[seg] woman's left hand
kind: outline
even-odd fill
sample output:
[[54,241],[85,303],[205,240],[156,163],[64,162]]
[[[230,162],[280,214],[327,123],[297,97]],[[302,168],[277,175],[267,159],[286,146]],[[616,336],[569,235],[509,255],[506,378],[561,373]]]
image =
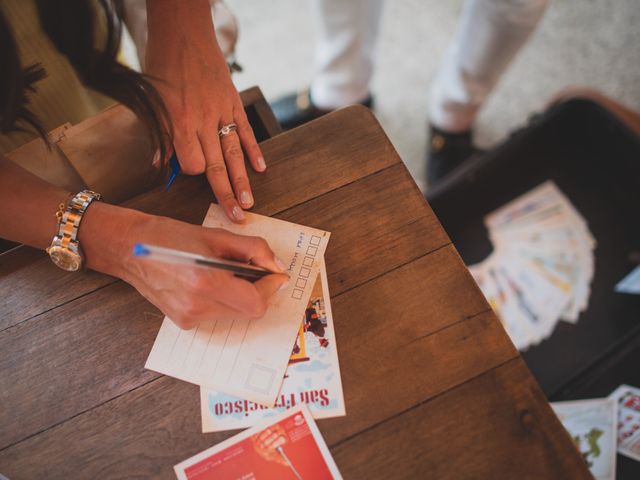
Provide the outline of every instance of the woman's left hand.
[[[208,0],[184,2],[179,0],[153,0],[148,3],[148,40],[145,63],[145,73],[149,75],[164,100],[172,120],[173,132],[173,146],[183,173],[194,175],[205,173],[218,202],[232,221],[240,223],[245,219],[243,209],[253,207],[254,201],[244,162],[243,149],[255,171],[263,172],[266,168],[265,162],[245,113],[240,97],[232,82],[228,67],[216,39]],[[237,129],[225,135],[219,135],[221,127],[235,123]]]

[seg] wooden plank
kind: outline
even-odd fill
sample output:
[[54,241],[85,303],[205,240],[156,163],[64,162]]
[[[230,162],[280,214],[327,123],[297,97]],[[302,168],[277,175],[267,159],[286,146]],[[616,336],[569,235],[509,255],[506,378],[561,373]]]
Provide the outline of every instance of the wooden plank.
[[[133,379],[141,367],[138,356],[128,356],[127,351],[131,347],[127,324],[140,328],[136,322],[149,323],[142,313],[158,311],[132,290],[119,282],[41,316],[28,323],[0,332],[0,351],[6,351],[6,356],[0,362],[0,378],[7,384],[0,394],[0,403],[16,407],[6,411],[7,419],[0,411],[0,423],[9,425],[0,434],[0,448],[57,423],[124,392],[120,386],[128,384],[105,374],[98,397],[94,397],[95,379],[90,373],[110,358],[120,358],[120,368],[130,371],[128,378]],[[437,232],[438,222],[426,208],[421,197],[417,198],[418,204],[414,205],[407,199],[408,206],[400,215],[386,203],[378,202],[380,209],[358,206],[356,201],[364,191],[373,191],[385,198],[394,194],[402,185],[403,164],[390,168],[334,191],[316,200],[339,206],[350,202],[357,206],[357,215],[350,216],[324,217],[332,210],[319,208],[311,202],[283,213],[282,218],[312,218],[331,227],[338,245],[326,253],[331,288],[334,296],[354,287],[440,247],[448,242],[445,234]],[[79,373],[77,377],[79,394],[69,397],[70,391],[66,382],[60,383],[55,370],[41,369],[40,365],[60,365],[62,378]],[[460,273],[453,277],[466,279],[467,287],[475,288],[462,263],[449,246],[450,258]],[[473,309],[465,314],[473,314],[487,307],[477,290],[472,290],[477,300],[465,302]],[[93,341],[105,346],[100,355],[76,356]],[[146,354],[150,349],[154,336],[145,330],[144,342],[139,338],[137,344]],[[44,386],[49,396],[43,400],[33,393]],[[37,398],[37,404],[21,403],[22,397]],[[368,239],[374,227],[386,233]],[[438,305],[448,294],[442,291],[434,305]],[[377,260],[358,262],[365,254]],[[134,386],[150,378],[135,379]],[[57,402],[64,404],[65,408],[54,408]],[[412,241],[411,230],[419,236]],[[419,285],[417,273],[412,283]],[[440,262],[440,270],[447,264]],[[420,265],[429,265],[425,259]],[[448,282],[454,290],[458,287]]]
[[[473,281],[462,267],[453,248],[447,247],[337,297],[333,304],[348,416],[320,422],[328,442],[338,441],[447,390],[517,355],[492,313],[486,311],[487,305],[469,283]],[[37,478],[47,468],[51,475],[63,477],[68,474],[68,464],[80,465],[77,476],[92,477],[98,473],[119,479],[131,471],[141,476],[170,476],[170,465],[227,437],[229,433],[202,435],[200,430],[197,389],[190,385],[164,377],[0,452],[0,464],[6,465],[6,474]],[[72,398],[68,388],[59,388],[57,401],[62,404],[75,401],[83,388],[78,385]],[[64,443],[66,461],[51,466],[50,462],[60,454],[60,443]],[[93,390],[109,390],[109,380],[89,385]],[[38,452],[38,461],[26,461],[25,454],[32,449]],[[129,364],[122,348],[120,354],[110,353],[125,365]],[[464,292],[457,303],[452,292],[457,290]],[[130,315],[127,322],[136,324],[141,320]],[[23,411],[13,411],[13,417],[24,418]],[[140,350],[147,351],[149,346],[140,341]],[[93,370],[93,361],[88,359],[87,371]],[[100,335],[97,339],[106,346],[109,342]],[[393,302],[387,301],[391,292],[397,297]],[[49,404],[36,410],[51,410]],[[92,449],[99,449],[99,455],[92,455]],[[93,458],[91,463],[81,462],[85,458]],[[63,442],[64,438],[74,438],[73,442]],[[15,405],[17,398],[4,404]],[[140,366],[121,367],[134,370]],[[51,380],[49,388],[57,388]],[[432,298],[423,298],[424,291]],[[477,309],[486,310],[477,316]]]
[[306,224],[333,232],[325,255],[329,279],[334,292],[340,292],[410,261],[449,243],[448,237],[421,194],[415,194],[412,190],[419,191],[403,164],[397,164],[329,194],[323,195],[276,216],[293,222]]
[[[278,136],[278,142],[267,141],[263,145],[263,151],[270,165],[265,174],[251,174],[257,206],[254,211],[267,215],[272,215],[353,182],[362,177],[401,163],[379,125],[368,110],[353,107],[326,116],[314,123],[313,133],[307,137],[303,128]],[[0,295],[4,300],[0,306],[0,329],[13,325],[46,311],[56,305],[72,300],[113,281],[93,272],[87,277],[64,272],[53,266],[42,251],[40,260],[33,260],[38,254],[12,251],[0,257]],[[210,203],[214,199],[210,188],[203,176],[193,177],[181,176],[168,193],[160,188],[124,203],[128,207],[197,224],[201,223]],[[22,291],[15,288],[13,280],[5,266],[18,264],[23,256],[28,258],[18,280]],[[404,187],[403,199],[414,183],[405,171],[403,181],[411,182]],[[334,141],[329,142],[317,131],[325,131]],[[306,220],[313,225],[314,219],[310,217]],[[66,288],[71,283],[74,288]],[[13,255],[20,257],[12,260]]]
[[[517,358],[467,383],[404,413],[381,423],[361,434],[338,443],[331,449],[344,478],[386,479],[391,478],[425,478],[452,479],[469,478],[488,479],[492,478],[519,479],[589,479],[593,478],[521,358]],[[321,429],[326,436],[330,435],[328,424],[321,423]]]
[[128,391],[159,375],[142,369],[163,317],[157,309],[147,302],[132,288],[122,282],[118,282],[45,314],[33,321],[23,323],[0,333],[0,406],[0,448],[15,442]]
[[255,86],[240,92],[240,96],[248,118],[253,128],[255,134],[258,141],[273,137],[283,132],[272,110],[263,95],[259,87]]
[[[426,333],[421,337],[414,339],[402,336],[403,325],[391,331],[392,341],[382,334],[377,341],[359,338],[355,341],[347,342],[347,348],[341,351],[341,365],[346,363],[350,366],[342,368],[347,417],[324,420],[323,429],[327,442],[333,443],[352,435],[446,391],[509,360],[518,356],[493,314],[486,312],[433,332],[424,327]],[[382,318],[375,317],[375,329],[384,330],[383,320],[388,325],[390,317]],[[349,313],[353,314],[353,306]]]
[[244,107],[246,108],[260,102],[266,101],[263,94],[261,90],[258,86],[254,86],[246,89],[238,93]]
[[73,273],[63,271],[54,265],[46,254],[42,251],[25,246],[21,246],[0,256],[0,310],[0,331],[47,311],[55,307],[116,281],[113,277],[90,271]]

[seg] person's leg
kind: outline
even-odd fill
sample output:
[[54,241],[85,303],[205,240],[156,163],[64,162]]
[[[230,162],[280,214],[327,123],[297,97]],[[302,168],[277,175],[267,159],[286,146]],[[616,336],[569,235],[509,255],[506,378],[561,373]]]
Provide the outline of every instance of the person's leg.
[[528,39],[544,13],[548,0],[467,0],[464,5],[457,32],[431,87],[428,110],[433,136],[431,144],[430,163],[446,145],[448,136],[450,145],[461,147],[459,155],[449,155],[453,161],[447,163],[447,158],[439,159],[449,165],[430,165],[431,174],[437,166],[441,172],[435,172],[435,176],[445,174],[463,160],[466,142],[467,154],[471,153],[471,128],[479,110],[509,64]]
[[430,91],[429,114],[431,123],[441,129],[452,132],[460,132],[470,129],[479,109],[496,84],[506,68],[528,39],[541,18],[549,0],[467,0],[464,5],[457,33],[446,55]]
[[378,33],[383,3],[382,0],[314,0],[313,5],[313,15],[317,38],[315,52],[315,75],[311,87],[311,98],[314,105],[322,109],[329,110],[364,101],[369,95],[369,86],[373,71],[373,63],[374,47]]
[[318,117],[330,111],[350,104],[361,103],[370,106],[371,100],[369,89],[370,80],[373,72],[373,59],[375,42],[378,34],[383,4],[383,0],[312,0],[312,13],[317,37],[314,57],[315,73],[310,89],[283,97],[271,104],[276,116],[284,128],[291,128]]

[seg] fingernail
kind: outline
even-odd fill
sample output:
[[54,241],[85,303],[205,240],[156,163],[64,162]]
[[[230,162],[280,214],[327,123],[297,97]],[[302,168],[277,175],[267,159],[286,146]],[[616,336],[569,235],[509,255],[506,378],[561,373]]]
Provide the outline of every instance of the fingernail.
[[245,220],[245,216],[243,210],[237,205],[232,208],[232,214],[235,219],[239,221],[243,221]]
[[287,280],[283,282],[279,288],[279,291],[287,289],[289,285],[289,280]]
[[246,191],[242,191],[240,195],[240,200],[243,205],[248,207],[252,205],[253,201],[252,197],[250,193]]
[[156,150],[152,160],[152,166],[155,168],[159,168],[160,164],[160,150]]
[[279,269],[283,272],[287,270],[287,266],[279,257],[275,256],[274,257],[274,262]]
[[257,160],[258,168],[262,171],[266,169],[266,164],[264,159],[261,155]]

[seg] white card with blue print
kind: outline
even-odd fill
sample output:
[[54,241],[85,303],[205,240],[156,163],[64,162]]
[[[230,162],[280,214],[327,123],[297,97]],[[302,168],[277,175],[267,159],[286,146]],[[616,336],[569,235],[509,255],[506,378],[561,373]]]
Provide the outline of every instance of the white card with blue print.
[[274,408],[269,408],[251,401],[206,388],[201,387],[201,407],[203,432],[223,431],[251,427],[265,419],[301,403],[305,403],[315,419],[344,416],[345,409],[335,335],[325,266],[323,262],[302,320],[299,334],[296,340],[282,386]]
[[221,318],[202,321],[194,330],[182,330],[166,316],[146,362],[145,368],[202,386],[215,389],[269,406],[274,406],[288,365],[291,349],[299,330],[299,320],[304,312],[313,289],[313,281],[317,276],[331,232],[247,212],[245,224],[233,224],[218,205],[212,204],[203,223],[204,227],[225,229],[237,234],[261,237],[267,240],[274,253],[288,266],[287,271],[291,279],[287,288],[277,292],[271,297],[267,311],[262,318],[253,320],[242,318]]

